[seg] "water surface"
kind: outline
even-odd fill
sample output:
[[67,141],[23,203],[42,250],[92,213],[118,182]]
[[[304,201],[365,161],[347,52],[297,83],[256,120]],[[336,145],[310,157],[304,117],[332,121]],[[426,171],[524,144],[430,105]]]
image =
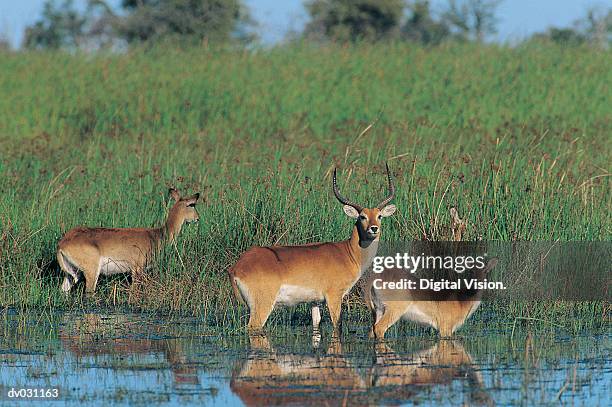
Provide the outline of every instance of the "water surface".
[[339,341],[333,341],[324,333],[322,339],[312,337],[308,328],[291,328],[280,334],[250,337],[239,333],[221,333],[193,318],[168,318],[121,312],[100,312],[60,313],[51,315],[8,313],[3,314],[0,344],[0,404],[24,404],[8,397],[9,390],[25,388],[57,389],[61,404],[76,405],[84,401],[105,405],[209,404],[230,405],[405,405],[434,403],[440,405],[531,405],[536,404],[609,405],[612,374],[609,332],[585,332],[575,336],[560,332],[537,334],[527,331],[480,332],[454,341],[411,335],[410,330],[393,335],[382,345],[367,339],[367,327],[355,327]]

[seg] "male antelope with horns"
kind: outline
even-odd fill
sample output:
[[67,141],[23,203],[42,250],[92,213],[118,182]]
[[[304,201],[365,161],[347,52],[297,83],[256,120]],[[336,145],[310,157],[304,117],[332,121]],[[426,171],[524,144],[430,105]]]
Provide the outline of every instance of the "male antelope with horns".
[[103,228],[77,227],[70,230],[63,236],[58,245],[57,258],[59,264],[66,275],[62,287],[63,292],[69,292],[73,285],[84,276],[87,294],[92,294],[95,290],[100,274],[106,275],[131,272],[137,272],[145,268],[155,253],[161,249],[163,244],[172,242],[180,232],[184,222],[198,222],[199,216],[195,207],[199,197],[197,193],[188,197],[181,197],[177,189],[170,189],[170,194],[175,202],[168,214],[167,221],[159,228]]
[[[387,173],[389,194],[380,204],[372,208],[366,208],[350,201],[341,195],[337,185],[335,169],[332,183],[334,195],[343,204],[344,213],[356,220],[350,239],[338,242],[317,243],[295,246],[254,247],[245,252],[229,271],[229,276],[237,298],[246,302],[250,312],[248,327],[250,331],[258,331],[262,329],[276,304],[295,305],[300,303],[325,301],[330,313],[335,335],[339,333],[340,312],[343,299],[371,263],[376,253],[381,232],[381,219],[393,214],[396,209],[395,205],[388,205],[394,196],[395,189],[388,164],[386,168]],[[312,309],[313,328],[317,331],[320,321],[319,307],[315,305]]]

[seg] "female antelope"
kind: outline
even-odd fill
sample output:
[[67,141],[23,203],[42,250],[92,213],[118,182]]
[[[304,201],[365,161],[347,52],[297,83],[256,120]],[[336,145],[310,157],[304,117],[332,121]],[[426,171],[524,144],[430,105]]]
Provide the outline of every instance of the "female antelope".
[[[250,311],[248,329],[261,330],[276,304],[294,305],[299,303],[325,301],[329,310],[334,329],[334,334],[338,333],[342,301],[344,297],[370,265],[376,253],[381,232],[381,218],[392,215],[397,208],[393,205],[388,205],[394,196],[394,187],[390,171],[386,166],[390,195],[374,208],[366,208],[351,202],[342,196],[338,189],[335,169],[333,176],[333,190],[336,197],[344,206],[344,212],[350,217],[356,220],[350,239],[341,242],[319,243],[295,246],[254,247],[245,252],[229,272],[230,279],[238,299],[244,299]],[[317,331],[320,320],[319,308],[315,305],[312,309],[313,326]]]
[[90,294],[94,292],[100,274],[107,275],[130,272],[137,272],[145,268],[155,252],[159,251],[164,243],[172,242],[180,232],[184,222],[198,222],[199,216],[195,207],[199,197],[197,193],[188,197],[182,198],[176,189],[170,189],[170,194],[175,202],[169,212],[166,222],[160,228],[100,228],[78,227],[71,230],[64,235],[58,244],[57,259],[60,266],[66,275],[61,288],[65,292],[69,292],[73,285],[80,280],[81,276],[85,278],[86,292]]
[[[398,299],[395,290],[377,290],[373,288],[371,279],[366,285],[365,298],[366,303],[371,310],[374,320],[370,336],[380,340],[384,339],[385,334],[389,328],[401,319],[408,320],[430,326],[438,331],[441,337],[448,338],[452,336],[478,308],[481,302],[482,291],[478,290],[468,290],[460,291],[450,294],[441,292],[437,295],[428,294],[423,296],[427,299],[419,298],[419,293],[415,294],[408,292],[404,298]],[[398,281],[403,277],[407,277],[404,270],[389,270],[384,274],[389,281]],[[491,269],[495,267],[498,259],[491,259],[476,277],[481,279],[487,275]]]
[[[449,294],[443,291],[425,294],[422,292],[409,290],[399,299],[396,290],[374,289],[373,282],[376,276],[370,275],[365,283],[364,297],[366,304],[371,310],[374,321],[370,335],[380,340],[384,339],[385,334],[389,328],[402,318],[430,326],[439,331],[440,337],[451,337],[464,323],[480,305],[482,293],[480,290],[458,290]],[[454,241],[461,241],[466,228],[467,223],[459,218],[456,208],[451,208],[450,213],[452,221],[451,229]],[[407,276],[404,270],[391,269],[385,271],[385,281],[398,281]],[[497,258],[489,260],[483,269],[475,270],[474,277],[482,279],[497,265]],[[416,273],[412,278],[416,279]]]

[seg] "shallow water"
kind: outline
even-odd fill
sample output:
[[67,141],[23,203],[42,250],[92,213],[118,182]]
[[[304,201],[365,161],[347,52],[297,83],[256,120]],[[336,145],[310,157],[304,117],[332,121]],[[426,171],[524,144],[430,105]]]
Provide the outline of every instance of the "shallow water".
[[0,346],[0,404],[25,405],[7,394],[14,389],[57,389],[57,399],[71,406],[86,400],[101,405],[206,404],[235,405],[403,405],[434,403],[438,405],[529,405],[537,404],[609,405],[612,370],[609,332],[587,332],[574,337],[561,333],[533,334],[526,332],[486,332],[454,341],[398,334],[383,345],[367,340],[367,327],[356,327],[353,333],[345,333],[340,341],[330,341],[325,332],[322,339],[312,338],[307,328],[293,328],[269,337],[219,333],[194,318],[163,318],[131,313],[85,312],[48,315],[9,313],[2,315]]

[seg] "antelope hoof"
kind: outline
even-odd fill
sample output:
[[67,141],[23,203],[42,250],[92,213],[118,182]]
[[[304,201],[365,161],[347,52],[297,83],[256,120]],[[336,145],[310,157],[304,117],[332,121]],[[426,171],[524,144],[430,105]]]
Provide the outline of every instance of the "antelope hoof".
[[320,332],[318,329],[314,329],[316,330],[313,330],[312,341],[312,345],[313,349],[318,349],[320,345],[321,339],[322,337]]

